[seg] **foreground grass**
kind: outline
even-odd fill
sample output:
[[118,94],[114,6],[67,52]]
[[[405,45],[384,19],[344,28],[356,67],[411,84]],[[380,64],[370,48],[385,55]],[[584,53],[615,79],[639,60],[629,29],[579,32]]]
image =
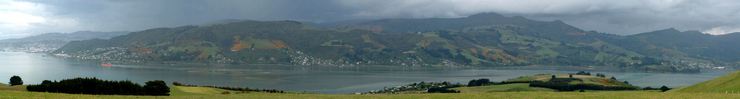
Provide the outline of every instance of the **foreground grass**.
[[515,84],[493,85],[482,86],[470,87],[465,87],[453,88],[454,90],[458,90],[462,92],[460,93],[484,93],[503,92],[512,92],[531,91],[541,91],[552,92],[556,90],[546,88],[532,87],[530,87],[528,83],[517,83]]
[[[480,93],[461,93],[439,94],[385,94],[363,95],[339,94],[307,94],[285,93],[267,93],[255,92],[243,93],[219,89],[203,87],[195,87],[173,86],[171,92],[171,96],[134,96],[112,95],[93,95],[71,94],[57,93],[35,92],[30,92],[13,87],[7,86],[0,87],[1,88],[5,87],[5,90],[0,90],[0,99],[35,99],[39,98],[60,99],[127,99],[131,98],[154,99],[200,99],[204,98],[211,99],[243,99],[247,98],[268,99],[354,99],[420,99],[467,99],[482,98],[489,99],[493,98],[504,99],[519,98],[528,99],[591,99],[595,98],[612,99],[643,99],[672,98],[716,99],[725,99],[732,98],[736,99],[740,98],[740,94],[706,93],[666,92],[668,93],[645,91],[609,91],[587,92],[541,92],[546,90],[518,92],[495,92],[495,90],[500,90],[524,88],[524,84],[514,84],[512,85],[480,87],[472,87],[462,88],[468,91]],[[492,88],[489,90],[483,90],[487,88]],[[228,91],[228,95],[223,93]]]
[[[740,89],[740,80],[735,78],[740,78],[740,72],[736,72],[726,76],[689,87],[667,92],[645,91],[599,91],[577,92],[553,92],[552,90],[544,88],[534,88],[530,87],[526,84],[514,84],[487,86],[456,88],[464,93],[412,94],[382,94],[362,95],[340,94],[310,94],[284,93],[240,92],[204,87],[171,86],[171,96],[134,96],[112,95],[93,95],[71,94],[57,93],[35,92],[29,92],[25,90],[25,86],[8,86],[0,83],[0,99],[36,99],[40,98],[55,99],[128,99],[132,98],[151,99],[200,99],[204,98],[211,99],[250,99],[254,98],[261,99],[420,99],[513,99],[610,99],[740,99],[740,94],[724,93],[719,91]],[[519,92],[498,92],[500,91],[521,91]]]
[[[478,93],[462,93],[440,94],[387,94],[365,95],[335,94],[303,94],[281,93],[263,93],[259,92],[243,93],[211,88],[201,87],[195,87],[173,86],[171,96],[133,96],[111,95],[92,95],[70,94],[57,93],[31,92],[19,90],[0,90],[0,99],[13,98],[32,98],[75,99],[117,99],[140,98],[175,99],[209,98],[212,99],[242,99],[247,98],[270,99],[294,99],[298,98],[305,99],[388,99],[407,99],[411,98],[436,99],[446,99],[450,98],[455,99],[486,98],[498,98],[502,99],[519,98],[531,99],[533,98],[540,99],[544,98],[555,99],[591,99],[595,98],[616,99],[645,99],[668,98],[692,98],[713,99],[740,98],[740,94],[706,93],[694,93],[672,92],[667,93],[643,91],[611,91],[589,92],[516,92],[500,92]],[[518,85],[512,86],[499,86],[502,87],[517,87]],[[229,94],[223,94],[223,92],[229,92]]]
[[631,91],[599,92],[586,92],[582,93],[578,92],[506,92],[484,93],[468,93],[446,94],[391,94],[369,95],[350,95],[312,94],[289,94],[267,93],[257,93],[229,94],[225,95],[219,94],[178,95],[168,96],[130,96],[108,95],[85,95],[71,94],[49,93],[36,92],[10,91],[2,90],[0,93],[0,98],[43,98],[66,99],[113,99],[136,98],[183,99],[196,98],[229,99],[244,99],[248,98],[269,99],[344,99],[410,99],[408,98],[416,99],[420,98],[427,99],[461,99],[482,98],[491,99],[489,98],[509,99],[513,98],[536,99],[541,99],[545,98],[550,99],[592,99],[596,98],[603,99],[676,99],[685,99],[736,99],[740,98],[740,94],[705,93],[682,93],[680,92],[670,93]]
[[539,81],[544,81],[542,82],[550,81],[552,77],[552,75],[554,75],[558,78],[573,78],[579,79],[581,80],[569,82],[572,84],[591,84],[607,86],[628,86],[628,84],[622,83],[624,82],[609,79],[614,76],[598,77],[594,75],[583,75],[555,74],[537,74],[535,75],[527,76],[523,76],[507,80],[509,82],[518,82]]
[[208,95],[223,94],[224,92],[235,93],[237,92],[235,91],[231,91],[220,89],[213,88],[199,87],[178,86],[173,86],[175,87],[172,87],[170,94],[174,96],[183,96],[202,95]]
[[0,90],[5,90],[20,91],[26,91],[26,86],[24,85],[10,86],[7,84],[0,83]]
[[699,92],[720,93],[740,93],[740,71],[736,71],[729,74],[714,79],[690,86],[676,90],[675,92],[695,92],[693,93]]

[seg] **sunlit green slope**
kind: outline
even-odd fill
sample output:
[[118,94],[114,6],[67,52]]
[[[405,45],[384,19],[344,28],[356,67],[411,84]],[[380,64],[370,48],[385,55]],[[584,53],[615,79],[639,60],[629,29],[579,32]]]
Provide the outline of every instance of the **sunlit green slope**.
[[738,71],[707,81],[691,86],[687,87],[677,90],[677,92],[706,92],[727,93],[740,93],[740,71]]

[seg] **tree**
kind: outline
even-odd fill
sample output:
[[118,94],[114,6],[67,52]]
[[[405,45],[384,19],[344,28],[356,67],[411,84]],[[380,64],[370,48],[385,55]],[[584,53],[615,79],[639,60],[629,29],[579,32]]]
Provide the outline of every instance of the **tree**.
[[148,95],[169,95],[170,90],[169,89],[164,81],[158,80],[153,80],[155,81],[150,81],[146,82],[144,86],[143,85],[144,92]]
[[11,77],[10,80],[9,84],[12,86],[18,85],[22,85],[23,83],[22,79],[18,76],[16,75],[15,75]]
[[605,78],[607,76],[605,74],[597,73],[596,76],[598,77]]
[[668,87],[664,85],[665,86],[660,87],[659,89],[663,92],[670,90],[672,88],[668,88]]
[[614,80],[618,80],[613,76],[609,79]]
[[569,78],[573,78],[573,74],[569,74]]
[[656,90],[656,88],[653,88],[649,86],[645,87],[644,86],[643,90]]
[[46,80],[42,81],[41,85],[47,85],[53,83],[49,80]]
[[431,88],[430,88],[426,91],[429,93],[458,93],[460,92],[456,90],[452,90],[446,87],[433,87]]
[[557,76],[553,75],[552,74],[551,79],[555,79],[556,77]]
[[475,80],[476,79],[469,81],[468,86],[480,86],[485,85],[491,83],[489,79],[479,79]]

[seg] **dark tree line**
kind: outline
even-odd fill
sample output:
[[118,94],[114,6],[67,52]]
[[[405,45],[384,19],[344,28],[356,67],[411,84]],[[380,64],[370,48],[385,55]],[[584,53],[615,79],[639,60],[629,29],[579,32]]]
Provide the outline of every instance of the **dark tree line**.
[[597,73],[596,75],[597,77],[606,78],[606,75],[605,74]]
[[172,84],[176,86],[181,86],[198,87],[207,87],[221,89],[235,91],[253,92],[259,92],[276,93],[285,93],[285,91],[273,89],[255,89],[244,87],[232,87],[214,86],[206,86],[190,85],[177,82],[173,82]]
[[589,72],[584,71],[580,71],[575,74],[577,75],[591,75],[591,73]]
[[493,83],[488,79],[476,79],[469,81],[469,82],[467,86],[472,86],[470,87],[475,86],[481,86],[491,84]]
[[643,90],[661,90],[659,91],[663,92],[673,89],[671,88],[670,88],[664,85],[665,86],[658,87],[660,88],[655,88],[649,87],[649,86],[642,89]]
[[451,88],[455,88],[453,87],[449,87],[445,86],[447,87],[433,87],[428,89],[427,92],[430,93],[460,93],[460,91],[449,89]]
[[670,88],[666,86],[663,86],[658,89],[661,90],[663,92],[665,92],[672,89],[673,88]]
[[73,79],[67,79],[59,81],[54,81],[44,80],[41,84],[37,85],[31,85],[27,86],[27,91],[44,92],[64,93],[77,94],[91,94],[114,95],[146,95],[163,96],[169,95],[170,90],[164,81],[158,80],[150,81],[146,82],[144,86],[126,80],[124,81],[116,81],[102,80],[95,78],[75,78]]

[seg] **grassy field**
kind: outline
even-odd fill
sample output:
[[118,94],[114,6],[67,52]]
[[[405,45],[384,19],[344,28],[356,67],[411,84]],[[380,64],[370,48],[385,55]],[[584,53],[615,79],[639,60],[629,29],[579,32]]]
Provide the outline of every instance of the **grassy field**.
[[[595,98],[614,99],[645,99],[668,98],[724,99],[729,98],[740,98],[740,94],[706,93],[667,92],[669,93],[645,91],[609,91],[587,92],[549,92],[537,91],[515,92],[499,92],[477,93],[462,93],[440,94],[387,94],[365,95],[337,94],[309,94],[277,93],[263,93],[259,92],[241,93],[212,88],[200,87],[192,87],[172,86],[171,96],[132,96],[110,95],[92,95],[70,94],[55,93],[35,92],[29,92],[22,90],[0,90],[0,99],[14,98],[27,99],[47,98],[60,99],[119,99],[138,98],[177,99],[199,99],[203,98],[218,99],[243,99],[247,98],[268,99],[294,99],[298,98],[305,99],[408,99],[412,98],[416,99],[420,98],[425,99],[459,99],[482,98],[493,98],[508,99],[512,98],[535,99],[540,99],[544,98],[553,99],[591,99]],[[510,85],[508,86],[492,86],[493,90],[500,89],[515,88],[525,86],[523,85]],[[467,90],[479,90],[484,88],[482,87],[478,88],[467,88]],[[226,91],[230,94],[221,94]],[[1,88],[6,88],[10,86],[4,86]]]
[[457,90],[461,92],[462,93],[485,93],[504,92],[513,92],[532,91],[539,91],[552,92],[556,90],[545,88],[533,87],[529,87],[529,84],[525,83],[518,83],[516,84],[494,85],[485,86],[467,87],[454,88],[452,89]]
[[[343,94],[310,94],[286,93],[239,92],[205,87],[195,87],[175,86],[171,87],[171,96],[133,96],[111,95],[91,95],[73,94],[34,92],[25,91],[25,86],[9,86],[5,84],[0,84],[0,99],[33,99],[42,98],[65,99],[126,99],[130,98],[157,99],[200,99],[204,98],[211,99],[250,99],[254,98],[261,99],[472,99],[476,98],[495,99],[588,99],[740,99],[740,93],[724,93],[728,91],[740,90],[740,80],[736,80],[740,76],[740,72],[735,72],[728,75],[692,86],[667,92],[649,91],[598,91],[576,92],[556,92],[550,89],[542,88],[534,88],[530,87],[526,84],[513,84],[455,88],[463,93],[446,93],[424,94],[379,94],[365,95]],[[532,77],[538,79],[540,77]]]
[[[615,80],[610,80],[610,76],[603,77],[599,77],[591,75],[572,75],[573,76],[572,78],[580,79],[581,80],[569,82],[571,83],[569,84],[592,84],[608,86],[628,86],[628,84]],[[505,81],[512,82],[535,81],[547,81],[551,80],[553,74],[538,74],[534,75],[528,76],[523,76],[507,80]],[[558,78],[570,78],[570,75],[566,74],[556,74],[555,76]]]
[[[467,91],[472,93],[429,94],[386,94],[364,95],[340,94],[304,94],[282,93],[264,93],[258,92],[242,93],[218,89],[202,87],[192,87],[176,86],[172,87],[171,96],[132,96],[110,95],[92,95],[70,94],[56,93],[34,92],[28,92],[24,90],[16,90],[17,88],[10,90],[6,89],[10,86],[2,86],[3,90],[0,90],[0,99],[16,98],[23,99],[51,98],[56,99],[126,99],[130,98],[157,99],[200,99],[204,98],[213,99],[243,99],[247,98],[268,99],[294,99],[298,98],[303,99],[413,99],[454,99],[489,98],[508,99],[512,98],[523,99],[591,99],[595,98],[612,99],[645,99],[668,98],[672,98],[719,99],[740,98],[740,94],[708,93],[667,92],[667,93],[648,91],[606,91],[584,92],[548,92],[546,90],[515,92],[506,92],[478,91],[488,88],[493,88],[491,90],[501,90],[521,88],[525,86],[522,84],[509,84],[511,85],[497,86],[471,87],[464,87],[460,90]],[[229,92],[229,94],[223,94],[223,92]],[[476,92],[487,92],[485,93],[474,93]],[[477,91],[469,91],[471,90],[479,90]]]
[[0,83],[0,90],[4,90],[19,91],[25,91],[26,89],[26,87],[24,86],[10,86],[7,84]]
[[694,93],[699,92],[720,93],[733,93],[740,94],[740,71],[737,71],[732,73],[707,81],[691,86],[690,86],[675,90],[675,92],[689,92]]
[[261,99],[420,99],[462,99],[481,98],[489,99],[493,98],[504,99],[509,99],[513,98],[518,99],[592,99],[596,98],[603,99],[678,99],[735,99],[740,98],[740,94],[706,93],[683,93],[679,92],[671,93],[632,91],[619,91],[597,92],[520,92],[505,92],[483,93],[466,93],[444,94],[390,94],[368,95],[355,95],[343,94],[339,95],[327,94],[288,94],[266,93],[254,93],[232,94],[222,95],[224,94],[206,94],[198,93],[176,94],[174,92],[172,96],[130,96],[108,95],[86,95],[70,94],[48,93],[36,92],[14,91],[0,90],[0,98],[4,99],[9,98],[33,98],[74,99],[113,99],[136,98],[147,98],[170,99],[198,99],[202,98],[217,99],[250,99],[254,98]]

